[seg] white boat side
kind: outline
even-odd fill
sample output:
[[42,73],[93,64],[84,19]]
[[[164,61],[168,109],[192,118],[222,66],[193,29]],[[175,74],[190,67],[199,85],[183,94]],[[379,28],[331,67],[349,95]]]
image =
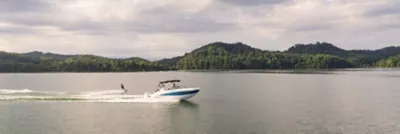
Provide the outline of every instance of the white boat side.
[[200,88],[179,88],[177,89],[166,90],[162,89],[154,93],[149,95],[151,98],[161,99],[172,100],[186,100],[191,98],[197,94],[200,90]]

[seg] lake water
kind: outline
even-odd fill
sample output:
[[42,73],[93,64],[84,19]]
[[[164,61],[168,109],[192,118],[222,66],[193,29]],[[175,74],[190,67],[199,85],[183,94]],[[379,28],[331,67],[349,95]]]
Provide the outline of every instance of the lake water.
[[[378,133],[400,133],[400,69],[361,69],[359,70],[324,71],[309,71],[305,72],[287,71],[276,73],[261,71],[196,72],[167,72],[123,73],[54,73],[32,74],[0,74],[0,134],[62,134],[131,134],[136,133],[173,134],[189,134],[193,133],[206,134],[235,134],[254,133],[287,134],[302,133],[313,134],[348,133],[355,134]],[[200,93],[189,101],[171,103],[123,102],[98,102],[74,100],[49,100],[45,101],[33,100],[22,100],[4,99],[11,96],[16,98],[32,95],[39,95],[48,92],[55,93],[75,93],[79,92],[92,93],[105,93],[118,90],[121,83],[129,90],[129,94],[141,94],[145,92],[154,91],[159,81],[167,79],[182,79],[185,86],[192,87],[201,87]]]

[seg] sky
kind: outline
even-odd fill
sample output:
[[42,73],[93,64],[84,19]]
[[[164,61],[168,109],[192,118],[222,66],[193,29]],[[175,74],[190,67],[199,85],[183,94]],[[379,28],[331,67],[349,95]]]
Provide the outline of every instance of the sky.
[[345,49],[377,49],[388,46],[400,45],[400,0],[0,0],[0,51],[19,52],[39,51],[66,54],[93,54],[102,56],[119,58],[128,57],[141,57],[153,60],[178,56],[209,43],[219,41],[230,43],[241,42],[265,50],[285,50],[294,44],[303,43],[328,42]]

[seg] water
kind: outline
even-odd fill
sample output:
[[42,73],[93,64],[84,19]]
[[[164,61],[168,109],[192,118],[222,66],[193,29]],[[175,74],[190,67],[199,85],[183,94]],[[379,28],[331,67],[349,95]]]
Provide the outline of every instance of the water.
[[[358,70],[323,71],[240,71],[216,72],[162,72],[140,73],[64,73],[26,74],[0,74],[0,134],[15,134],[28,133],[32,134],[55,133],[94,134],[129,134],[133,133],[178,134],[198,133],[202,134],[267,133],[309,133],[314,134],[327,133],[353,133],[357,134],[374,133],[400,133],[400,127],[400,73],[399,69],[364,69]],[[182,79],[185,86],[192,87],[202,87],[201,92],[196,96],[188,101],[182,102],[144,102],[128,101],[130,96],[136,95],[155,90],[159,81],[168,79]],[[119,86],[122,82],[129,91],[128,99],[121,98]],[[90,100],[73,99],[77,96],[85,96]],[[100,97],[108,97],[105,101],[96,100]],[[43,99],[25,97],[33,97],[48,97]],[[57,97],[62,99],[53,99]]]

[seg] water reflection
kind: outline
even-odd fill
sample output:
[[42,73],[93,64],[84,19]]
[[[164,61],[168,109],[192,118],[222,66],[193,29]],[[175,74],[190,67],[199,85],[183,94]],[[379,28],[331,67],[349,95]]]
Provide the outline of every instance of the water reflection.
[[199,107],[198,104],[197,104],[193,102],[184,100],[185,101],[181,101],[179,104],[179,106],[181,106],[187,108],[197,109]]
[[[331,72],[336,75],[303,75],[281,74],[251,73],[244,71],[240,73],[233,72],[221,73],[162,72],[152,73],[118,73],[96,74],[58,74],[44,75],[40,74],[22,75],[0,75],[0,88],[7,89],[21,89],[25,88],[58,92],[81,92],[88,88],[87,92],[112,89],[121,82],[128,81],[135,85],[135,89],[130,90],[130,94],[142,93],[154,88],[154,83],[161,79],[168,79],[172,76],[184,80],[187,86],[197,86],[202,88],[201,93],[189,101],[184,101],[176,103],[107,103],[75,102],[0,102],[0,133],[63,133],[86,134],[133,133],[160,133],[164,134],[211,133],[361,133],[396,133],[400,128],[400,120],[398,114],[400,110],[400,85],[399,81],[400,71],[352,71],[340,70]],[[23,83],[27,80],[34,80],[29,83]]]
[[331,69],[318,69],[320,70],[312,69],[297,69],[295,70],[200,70],[192,71],[190,72],[205,73],[262,73],[279,74],[337,74],[337,70]]
[[182,101],[171,106],[170,109],[166,111],[169,115],[169,129],[168,133],[174,134],[179,133],[192,133],[196,132],[197,127],[199,124],[200,120],[199,109],[199,105],[194,102],[188,101]]

